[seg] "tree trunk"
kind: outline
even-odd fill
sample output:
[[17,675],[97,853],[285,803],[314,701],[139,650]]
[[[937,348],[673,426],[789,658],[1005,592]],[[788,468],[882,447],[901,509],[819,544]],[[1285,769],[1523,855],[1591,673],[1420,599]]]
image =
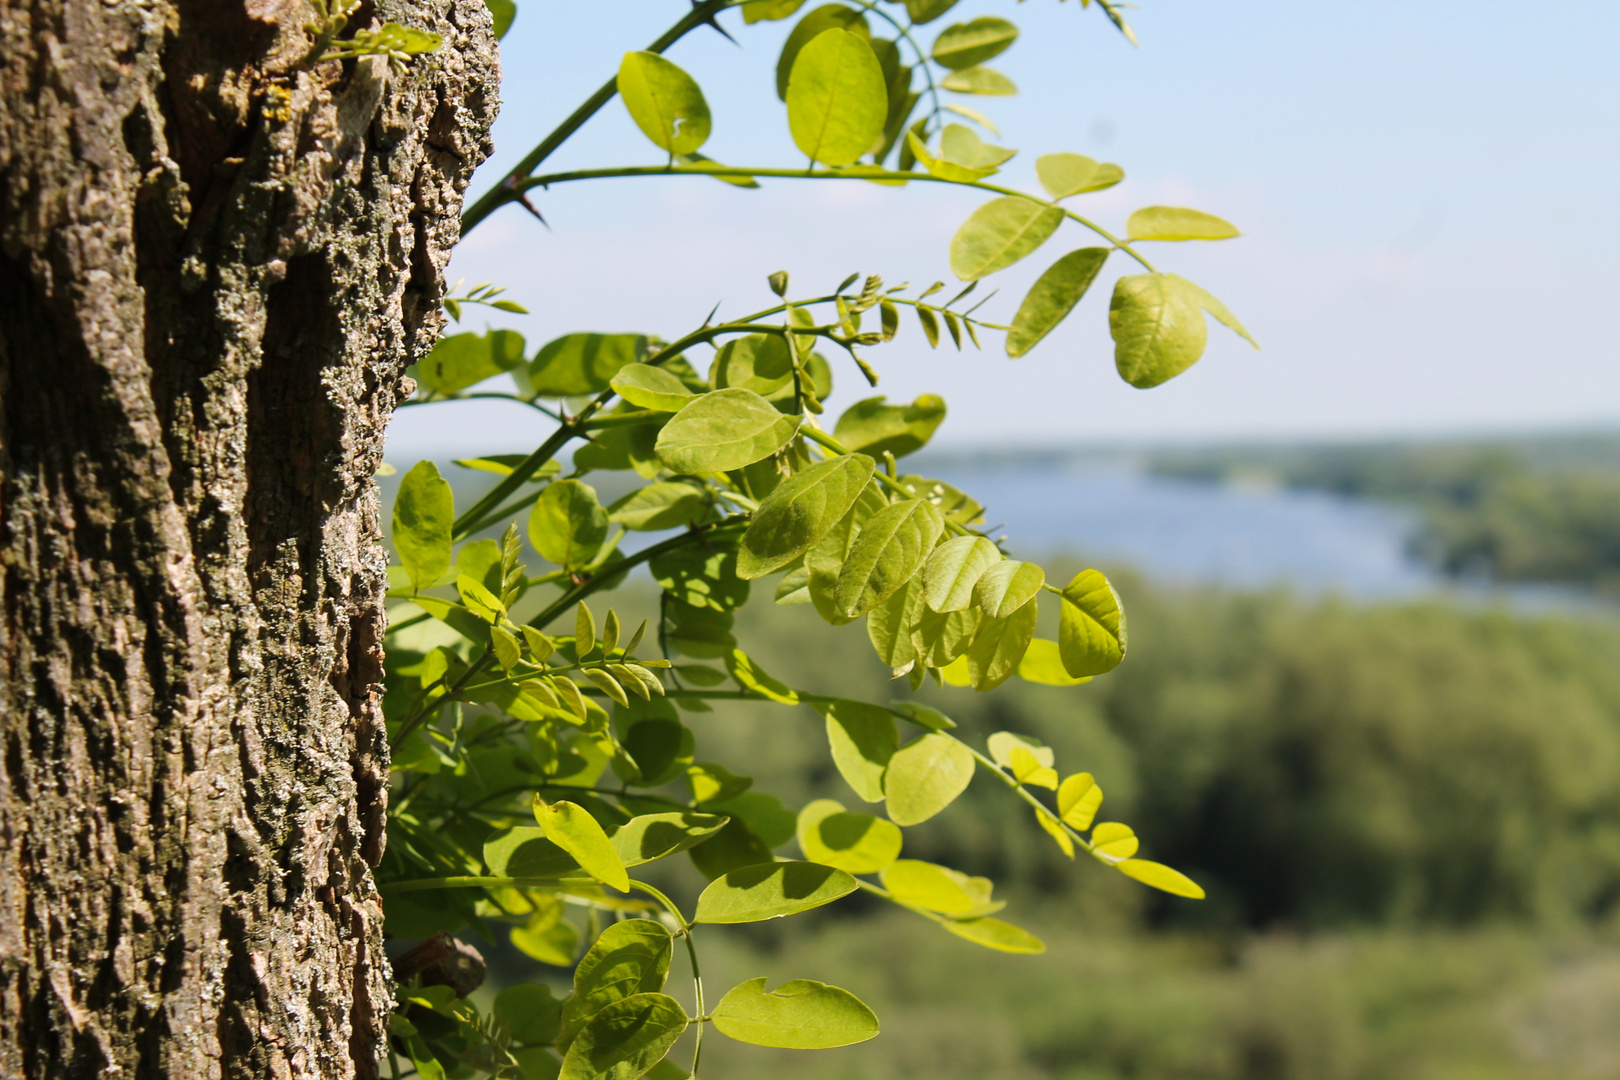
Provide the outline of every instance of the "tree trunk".
[[438,334],[442,276],[468,175],[486,153],[495,104],[495,46],[484,0],[367,0],[343,34],[391,21],[443,34],[442,48],[393,69],[383,57],[309,63],[311,0],[0,0],[0,748],[0,1077],[372,1077],[391,999],[372,868],[382,850],[388,755],[379,702],[385,573],[374,476],[406,368]]

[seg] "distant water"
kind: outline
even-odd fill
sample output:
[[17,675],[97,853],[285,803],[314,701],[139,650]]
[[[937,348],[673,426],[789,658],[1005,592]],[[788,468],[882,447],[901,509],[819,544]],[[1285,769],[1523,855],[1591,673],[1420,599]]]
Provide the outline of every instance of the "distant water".
[[1432,571],[1409,555],[1407,546],[1419,523],[1413,514],[1369,502],[1313,492],[1214,484],[1163,477],[1126,465],[1108,467],[954,468],[935,470],[935,474],[985,503],[987,521],[1008,535],[1010,550],[1035,554],[1078,552],[1100,560],[1126,562],[1153,576],[1176,581],[1247,588],[1285,584],[1307,592],[1336,591],[1363,597],[1391,597],[1431,591],[1440,583]]

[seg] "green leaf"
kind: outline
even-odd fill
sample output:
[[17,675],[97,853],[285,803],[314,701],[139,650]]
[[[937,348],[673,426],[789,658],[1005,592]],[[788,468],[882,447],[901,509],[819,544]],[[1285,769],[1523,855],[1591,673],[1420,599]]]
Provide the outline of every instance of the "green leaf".
[[523,983],[505,987],[497,994],[491,1009],[492,1015],[504,1022],[513,1039],[521,1044],[544,1045],[552,1043],[558,1035],[563,1002],[556,1000],[549,985],[534,983]]
[[609,834],[609,838],[623,865],[627,868],[644,864],[693,847],[717,833],[725,824],[727,818],[714,814],[685,811],[634,816],[630,822],[617,827]]
[[693,474],[730,471],[769,457],[791,440],[798,427],[798,418],[782,414],[752,390],[727,388],[700,395],[679,411],[662,429],[655,444],[658,456],[672,472]]
[[998,910],[1005,904],[991,900],[992,883],[983,877],[972,877],[950,868],[918,860],[902,860],[895,862],[879,875],[884,887],[900,902],[954,917],[972,918]]
[[761,21],[773,21],[787,18],[796,12],[806,0],[749,0],[741,5],[745,23],[750,24]]
[[514,0],[485,0],[486,5],[490,10],[493,22],[493,31],[497,40],[502,40],[510,28],[516,17],[517,9]]
[[798,22],[785,41],[776,70],[776,89],[779,99],[786,101],[792,71],[803,48],[829,29],[842,29],[866,38],[870,36],[866,21],[863,14],[841,4],[826,4],[811,11]]
[[1091,828],[1095,815],[1103,800],[1103,792],[1090,773],[1080,773],[1064,778],[1057,791],[1058,810],[1061,821],[1077,831],[1084,831]]
[[671,597],[666,603],[666,614],[671,624],[667,634],[667,640],[671,646],[687,656],[700,659],[712,659],[724,656],[737,644],[731,630],[734,621],[729,613],[705,607],[696,607]]
[[558,1080],[636,1080],[658,1063],[688,1026],[687,1014],[675,999],[659,992],[633,995],[610,1004],[594,1015],[568,1049]]
[[647,337],[635,334],[574,333],[557,339],[542,347],[528,368],[529,391],[538,397],[561,397],[600,393],[609,387],[611,378],[627,364],[639,362],[647,352]]
[[495,330],[482,335],[464,333],[441,338],[430,353],[417,366],[417,379],[424,387],[442,394],[453,394],[520,366],[524,361],[525,342],[521,335],[509,330]]
[[926,445],[946,417],[946,405],[943,399],[934,394],[922,394],[909,405],[888,405],[884,396],[865,399],[852,405],[839,417],[834,430],[834,437],[848,449],[877,457],[888,451],[898,458],[914,452]]
[[897,700],[890,703],[892,708],[911,722],[930,731],[940,732],[954,730],[957,726],[955,722],[937,709],[913,700]]
[[977,170],[995,169],[1015,155],[1016,151],[984,143],[972,129],[960,124],[949,124],[942,130],[940,140],[940,156],[945,160]]
[[875,460],[859,453],[830,458],[788,478],[759,503],[743,539],[738,561],[738,575],[747,581],[770,573],[798,559],[828,533],[850,509],[875,472]]
[[616,850],[602,828],[586,810],[574,803],[565,801],[549,804],[537,798],[534,805],[535,816],[547,838],[570,855],[591,876],[620,891],[629,891],[628,877]]
[[1034,638],[1019,665],[1017,673],[1020,678],[1038,684],[1063,687],[1083,684],[1090,681],[1090,676],[1077,678],[1069,675],[1062,662],[1058,643],[1048,639]]
[[1031,755],[1040,767],[1050,768],[1055,763],[1055,752],[1032,738],[1024,737],[1004,731],[992,734],[987,741],[987,747],[993,760],[1000,766],[1012,770],[1014,763],[1013,752],[1022,750]]
[[[907,133],[906,145],[910,152],[929,174],[945,180],[960,182],[974,182],[992,174],[998,170],[993,166],[977,168],[946,160],[943,156],[936,156],[930,153],[924,140],[915,128]],[[920,317],[924,318],[925,331],[932,317],[931,313],[919,306],[917,310]],[[937,328],[927,334],[932,344],[937,344]]]
[[465,606],[476,615],[487,623],[496,624],[506,613],[506,609],[492,592],[482,584],[467,574],[458,575],[456,584],[457,590]]
[[880,1032],[877,1017],[863,1002],[845,990],[816,981],[801,979],[785,982],[773,991],[765,990],[767,979],[762,976],[740,984],[727,992],[711,1013],[717,1030],[735,1040],[759,1046],[795,1049],[820,1049],[851,1045],[874,1037]]
[[938,508],[926,500],[913,499],[891,505],[873,515],[862,527],[838,577],[835,594],[836,607],[842,615],[853,619],[865,613],[897,592],[916,574],[932,550],[944,528],[944,518]]
[[1202,356],[1208,335],[1200,298],[1183,286],[1181,279],[1169,274],[1152,273],[1123,276],[1117,281],[1110,309],[1110,329],[1115,345],[1116,366],[1121,378],[1141,390],[1159,385],[1190,367]]
[[1198,285],[1176,275],[1167,275],[1175,280],[1181,288],[1190,293],[1207,312],[1246,340],[1256,349],[1260,348],[1257,342],[1236,317],[1223,303]]
[[772,859],[771,848],[740,818],[735,817],[730,819],[725,827],[713,837],[691,849],[690,856],[695,866],[708,880],[713,881],[737,869],[770,863]]
[[790,705],[800,703],[798,693],[768,674],[753,660],[742,651],[733,649],[724,659],[733,678],[742,689],[753,691],[772,701]]
[[705,807],[743,821],[754,835],[768,848],[777,848],[795,835],[796,816],[774,795],[750,791],[729,799],[709,802]]
[[530,540],[537,551],[549,561],[570,569],[586,566],[596,556],[606,538],[609,526],[608,514],[598,501],[595,489],[579,480],[556,480],[545,489],[531,512],[528,525]]
[[812,802],[802,809],[798,817],[796,831],[799,846],[810,861],[856,874],[876,873],[888,866],[899,856],[903,840],[900,830],[895,824],[865,813],[850,813],[836,800],[823,799]]
[[610,379],[610,385],[625,400],[638,407],[674,413],[688,403],[694,395],[679,377],[657,366],[636,362],[620,368]]
[[805,565],[809,572],[807,590],[818,614],[831,625],[841,625],[852,620],[838,612],[835,600],[836,584],[849,553],[866,521],[889,504],[875,478],[868,483],[844,517],[805,554]]
[[1064,588],[1058,645],[1062,662],[1069,675],[1076,678],[1104,674],[1122,662],[1127,648],[1127,624],[1118,595],[1102,573],[1094,569],[1088,569],[1076,575]]
[[746,602],[751,586],[737,576],[737,535],[730,533],[707,536],[707,545],[695,542],[682,545],[661,553],[648,562],[649,570],[654,580],[672,597],[694,607],[705,607],[718,611],[732,611]]
[[1123,171],[1117,165],[1098,162],[1087,156],[1069,153],[1061,153],[1040,156],[1036,163],[1037,176],[1043,187],[1054,200],[1077,194],[1100,190],[1116,185],[1124,179]]
[[696,803],[703,804],[713,801],[722,801],[737,797],[747,790],[752,784],[752,778],[734,774],[723,766],[713,763],[698,763],[687,769],[687,776]]
[[711,369],[711,381],[715,390],[734,387],[750,390],[763,396],[770,396],[788,386],[792,378],[792,353],[783,334],[749,334],[728,342],[718,351]]
[[1192,209],[1163,206],[1151,206],[1134,211],[1127,220],[1127,235],[1132,240],[1180,241],[1193,240],[1219,240],[1240,236],[1236,227],[1216,216]]
[[640,994],[654,994],[664,987],[673,950],[673,937],[662,924],[650,919],[629,919],[609,926],[580,960],[574,975],[573,992],[563,1004],[558,1050],[565,1052],[593,1016],[612,1003]]
[[917,25],[923,25],[942,16],[956,4],[958,0],[905,0],[906,9],[913,23]]
[[683,482],[660,481],[633,490],[608,508],[608,520],[633,530],[654,531],[689,526],[704,515],[708,506],[703,489]]
[[1016,83],[1000,72],[983,66],[971,66],[950,72],[939,84],[945,89],[960,93],[993,96],[1013,95],[1017,93]]
[[884,797],[883,782],[884,772],[899,744],[898,731],[893,714],[879,707],[847,699],[813,702],[813,707],[824,716],[833,759],[842,776],[859,797],[868,802],[880,802]]
[[392,538],[394,546],[415,590],[431,587],[448,571],[451,564],[451,531],[454,518],[454,498],[450,484],[441,477],[432,461],[422,461],[413,467],[402,480],[393,509]]
[[958,536],[936,547],[921,571],[923,593],[929,608],[940,613],[964,610],[973,600],[975,586],[987,571],[1003,562],[1003,554],[993,541],[979,536]]
[[997,687],[1016,672],[1034,636],[1037,618],[1038,603],[1033,598],[1006,617],[985,619],[967,653],[972,684],[976,691],[987,692]]
[[685,71],[661,55],[651,52],[630,52],[623,57],[617,78],[617,89],[633,120],[650,140],[670,154],[687,154],[696,151],[708,138],[711,127],[710,111],[699,86]]
[[805,45],[794,60],[786,93],[789,128],[796,146],[810,158],[832,168],[852,164],[862,155],[872,150],[882,137],[888,110],[887,86],[877,59],[865,36],[842,29],[827,29]]
[[1096,826],[1092,833],[1093,854],[1105,862],[1116,865],[1134,856],[1139,847],[1139,840],[1129,826],[1115,822],[1104,822]]
[[576,608],[576,624],[574,645],[576,656],[582,658],[592,653],[596,647],[596,627],[593,613],[585,601],[581,599]]
[[951,270],[961,279],[967,281],[977,280],[1014,264],[1040,247],[1056,230],[1064,218],[1063,210],[1026,197],[1004,196],[993,200],[977,209],[956,233],[950,244]]
[[884,782],[888,817],[898,825],[907,826],[919,824],[938,814],[966,790],[974,774],[975,760],[969,748],[953,737],[936,732],[918,737],[899,749],[890,760]]
[[1123,873],[1150,886],[1172,894],[1193,899],[1205,899],[1205,891],[1189,878],[1170,867],[1151,861],[1131,858],[1117,864],[1117,868]]
[[1012,359],[1025,355],[1067,316],[1093,283],[1109,255],[1109,248],[1092,247],[1079,249],[1063,256],[1044,272],[1026,296],[1013,320],[1012,329],[1006,340],[1007,355]]
[[946,613],[936,613],[925,606],[919,610],[912,637],[920,662],[930,668],[943,668],[965,654],[976,636],[981,617],[980,610],[972,607]]
[[794,914],[827,904],[856,890],[859,885],[852,876],[834,868],[813,863],[790,861],[764,864],[733,870],[709,885],[698,898],[694,924],[729,924],[755,922]]
[[881,660],[891,669],[900,670],[915,661],[917,654],[911,632],[923,605],[923,591],[919,578],[914,578],[905,587],[871,610],[867,617],[868,637]]
[[976,582],[973,593],[973,601],[989,619],[1004,619],[1021,608],[1037,595],[1045,581],[1043,569],[1036,564],[1014,560],[1005,560],[990,567]]
[[514,928],[509,936],[512,944],[528,956],[554,966],[572,967],[578,952],[580,932],[576,925],[564,919],[537,913],[526,926]]
[[1007,953],[1037,955],[1045,952],[1045,946],[1042,941],[1020,928],[998,919],[983,917],[946,923],[944,928],[958,936],[986,947]]
[[954,70],[972,67],[1000,54],[1013,44],[1018,34],[1016,27],[1005,19],[988,16],[947,27],[936,39],[931,52],[931,58],[943,66]]

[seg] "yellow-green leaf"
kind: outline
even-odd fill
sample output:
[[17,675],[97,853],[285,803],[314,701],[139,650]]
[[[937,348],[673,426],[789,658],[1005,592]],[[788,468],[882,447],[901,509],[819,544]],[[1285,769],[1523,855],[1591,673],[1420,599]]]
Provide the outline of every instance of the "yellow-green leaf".
[[1129,876],[1150,886],[1172,894],[1194,899],[1205,899],[1205,891],[1189,878],[1170,867],[1151,861],[1131,858],[1117,864],[1117,869]]
[[934,549],[922,570],[920,578],[924,596],[929,608],[940,613],[963,610],[972,602],[976,585],[988,570],[1004,561],[1002,553],[995,543],[983,536],[960,536],[948,540]]
[[606,510],[600,505],[594,488],[578,480],[554,480],[542,493],[531,512],[528,524],[529,537],[536,550],[547,560],[569,569],[585,566],[596,556],[607,536],[609,522]]
[[1018,34],[1016,27],[1005,19],[986,15],[968,22],[949,26],[937,37],[931,52],[931,58],[950,70],[968,68],[999,55],[1013,44]]
[[1044,943],[1023,929],[995,918],[979,918],[946,923],[945,928],[953,934],[983,946],[1007,953],[1036,955],[1046,952]]
[[861,453],[831,458],[789,477],[761,501],[744,535],[738,557],[738,576],[745,580],[757,579],[795,561],[826,535],[851,508],[872,477],[876,465],[872,458]]
[[987,692],[1000,685],[1017,671],[1034,635],[1038,614],[1038,602],[1033,598],[1004,618],[985,618],[967,654],[972,685],[976,691]]
[[643,993],[624,998],[605,1007],[591,1018],[571,1045],[564,1059],[558,1080],[636,1080],[658,1063],[689,1025],[684,1008],[674,999],[661,993]]
[[760,864],[734,870],[712,882],[699,896],[694,923],[729,924],[753,922],[786,916],[824,905],[858,889],[857,880],[844,871],[813,863],[792,861]]
[[693,474],[734,470],[768,457],[787,444],[798,429],[798,418],[782,414],[756,393],[742,388],[726,388],[698,396],[678,412],[661,430],[655,447],[659,458],[672,472]]
[[877,59],[866,39],[857,33],[836,28],[823,31],[801,49],[793,64],[786,95],[790,133],[799,149],[812,159],[832,168],[852,164],[881,139],[888,110],[887,86]]
[[1065,254],[1041,275],[1021,304],[1006,339],[1006,352],[1011,359],[1026,354],[1067,316],[1093,283],[1108,257],[1109,249],[1091,246]]
[[535,816],[548,839],[569,854],[591,876],[620,891],[629,891],[628,876],[616,850],[602,828],[588,812],[576,804],[565,801],[549,803],[537,798],[534,804]]
[[898,731],[893,713],[879,707],[848,699],[836,699],[829,701],[817,701],[812,704],[824,716],[833,760],[840,773],[859,797],[868,802],[878,802],[884,799],[884,773],[898,746]]
[[1118,595],[1102,572],[1089,568],[1076,575],[1064,588],[1058,645],[1063,666],[1075,678],[1104,674],[1122,662],[1127,650],[1127,624]]
[[801,810],[797,820],[796,833],[801,850],[810,861],[856,874],[879,873],[898,858],[904,841],[897,825],[870,814],[846,811],[842,804],[830,799],[814,800]]
[[902,747],[891,758],[884,780],[888,817],[898,825],[909,826],[921,823],[938,814],[966,790],[974,775],[975,759],[970,750],[957,739],[944,734],[930,733],[921,736]]
[[699,86],[686,72],[663,56],[652,52],[632,52],[625,55],[617,76],[618,91],[635,123],[649,139],[670,154],[688,154],[697,150],[708,138],[711,126],[710,111]]
[[1003,196],[979,207],[960,228],[951,241],[949,254],[952,272],[965,281],[977,280],[1012,265],[1036,250],[1053,234],[1064,219],[1063,210],[1023,196]]
[[454,518],[454,497],[450,484],[441,477],[432,461],[421,461],[410,470],[401,482],[393,510],[393,542],[415,590],[431,587],[447,572],[451,564],[451,531]]
[[1104,189],[1118,184],[1125,176],[1118,165],[1098,162],[1087,156],[1069,153],[1042,155],[1036,162],[1037,176],[1043,187],[1054,200],[1078,194]]
[[1183,241],[1190,240],[1219,240],[1240,236],[1238,229],[1221,218],[1193,209],[1163,206],[1151,206],[1134,211],[1127,220],[1127,234],[1131,240]]
[[995,96],[1013,95],[1017,93],[1016,84],[1004,74],[991,68],[975,65],[950,72],[939,84],[945,89],[960,93]]
[[1065,778],[1058,789],[1057,798],[1059,816],[1063,822],[1078,831],[1085,831],[1091,827],[1096,813],[1104,798],[1103,792],[1090,773],[1078,773]]
[[1062,687],[1079,685],[1090,681],[1090,676],[1076,678],[1069,675],[1062,663],[1058,642],[1048,639],[1034,638],[1019,664],[1017,673],[1020,678],[1033,683]]
[[1113,822],[1105,822],[1097,825],[1093,831],[1090,839],[1093,846],[1093,854],[1103,861],[1113,864],[1119,863],[1134,856],[1139,847],[1139,841],[1130,827],[1121,823]]
[[884,887],[900,902],[957,918],[972,918],[1000,910],[1004,903],[991,900],[992,883],[988,879],[970,876],[946,867],[918,860],[901,859],[892,864],[879,875]]
[[1037,595],[1045,581],[1043,569],[1036,564],[1014,560],[1005,560],[990,567],[978,578],[973,590],[973,603],[990,619],[1004,619],[1024,606]]
[[838,576],[835,592],[836,609],[845,617],[854,618],[869,611],[901,589],[917,572],[932,550],[944,528],[944,519],[939,509],[926,500],[912,499],[891,505],[873,515],[863,525]]
[[794,1049],[823,1049],[859,1043],[878,1035],[880,1025],[871,1009],[849,992],[817,981],[800,979],[785,982],[773,991],[766,991],[767,978],[762,976],[740,984],[729,991],[713,1009],[713,1023],[717,1030],[731,1038],[754,1045]]
[[694,395],[681,379],[660,367],[636,362],[620,368],[610,379],[610,385],[625,400],[642,408],[674,413],[680,410]]

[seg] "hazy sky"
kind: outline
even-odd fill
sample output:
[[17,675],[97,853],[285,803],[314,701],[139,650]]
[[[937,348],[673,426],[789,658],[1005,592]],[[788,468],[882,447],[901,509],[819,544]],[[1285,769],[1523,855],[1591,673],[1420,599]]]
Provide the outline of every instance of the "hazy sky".
[[[911,323],[896,343],[868,351],[892,400],[938,391],[952,409],[941,438],[953,445],[1198,437],[1252,438],[1474,433],[1620,424],[1620,3],[1614,1],[1355,4],[1310,0],[1145,0],[1130,14],[1142,44],[1133,49],[1100,16],[1071,2],[966,0],[925,34],[973,14],[1002,13],[1021,26],[1020,42],[993,63],[1021,86],[1017,98],[955,98],[985,111],[1001,126],[1000,144],[1021,150],[995,182],[1036,191],[1032,164],[1039,154],[1071,150],[1121,164],[1128,180],[1113,190],[1069,201],[1075,209],[1116,227],[1134,207],[1158,203],[1194,206],[1233,220],[1246,235],[1220,244],[1153,244],[1156,264],[1201,283],[1233,307],[1265,348],[1257,353],[1213,322],[1204,360],[1155,391],[1135,391],[1114,374],[1106,321],[1110,280],[1100,281],[1062,327],[1025,359],[1008,361],[997,339],[982,352],[931,351]],[[533,314],[497,318],[536,345],[571,330],[637,331],[673,337],[696,326],[718,300],[724,316],[768,306],[765,275],[786,268],[800,289],[828,290],[850,272],[878,272],[891,282],[948,279],[948,238],[984,197],[945,186],[775,181],[745,192],[707,178],[656,178],[569,184],[535,194],[551,232],[515,207],[497,212],[458,247],[450,277],[502,282]],[[687,0],[620,0],[583,4],[520,0],[520,17],[503,45],[504,78],[496,155],[473,183],[480,193],[615,70],[622,52],[643,47],[684,11]],[[743,48],[708,30],[688,36],[667,54],[701,82],[715,117],[707,155],[734,165],[799,166],[772,77],[786,22],[746,26],[731,12],[721,17]],[[467,404],[406,411],[395,424],[397,446],[519,450],[538,440],[521,406]],[[544,171],[661,162],[616,100],[546,164]],[[1058,255],[1088,242],[1072,223],[1026,262],[990,280],[1004,290],[980,313],[1008,321],[1028,284]],[[838,359],[835,410],[868,393],[850,363]]]

